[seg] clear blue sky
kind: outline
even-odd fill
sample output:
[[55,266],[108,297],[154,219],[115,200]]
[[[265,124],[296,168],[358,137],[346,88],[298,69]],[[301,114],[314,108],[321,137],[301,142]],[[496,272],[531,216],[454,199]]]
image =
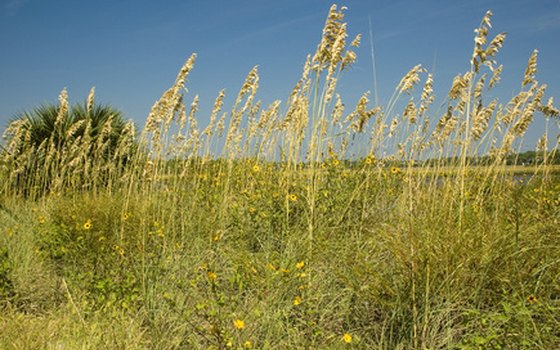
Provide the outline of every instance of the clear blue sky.
[[[225,108],[229,107],[246,74],[255,65],[259,65],[261,84],[260,97],[265,104],[279,98],[284,101],[300,75],[306,55],[316,48],[331,1],[301,0],[177,1],[116,0],[78,1],[0,0],[0,130],[18,112],[47,102],[55,103],[61,89],[67,86],[72,103],[86,99],[90,87],[95,86],[97,101],[115,106],[142,126],[151,106],[172,83],[178,70],[191,53],[196,52],[199,56],[187,85],[192,97],[197,92],[202,100],[200,117],[202,125],[218,91],[225,87],[228,95]],[[441,101],[455,75],[467,70],[472,48],[473,33],[487,9],[494,11],[492,36],[506,30],[508,37],[498,59],[504,66],[502,82],[496,94],[508,99],[519,87],[527,60],[534,48],[540,51],[538,80],[549,84],[547,96],[553,96],[560,102],[560,0],[443,1],[431,0],[347,1],[337,3],[348,7],[346,14],[350,35],[364,33],[357,63],[343,78],[339,89],[347,105],[353,105],[363,91],[374,90],[368,40],[368,17],[373,23],[379,94],[382,103],[389,98],[396,84],[410,68],[419,63],[435,71],[436,93]]]

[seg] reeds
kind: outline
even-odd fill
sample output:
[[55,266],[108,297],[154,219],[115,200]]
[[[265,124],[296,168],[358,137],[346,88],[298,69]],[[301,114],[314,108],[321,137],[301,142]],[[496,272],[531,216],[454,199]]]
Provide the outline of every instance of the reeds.
[[[466,349],[484,332],[468,322],[475,312],[488,313],[498,302],[537,292],[556,311],[553,282],[558,272],[557,238],[553,229],[558,221],[556,180],[551,174],[559,143],[553,141],[560,113],[537,79],[537,51],[531,54],[519,93],[506,103],[486,98],[487,91],[498,87],[502,68],[496,60],[505,39],[504,32],[489,40],[492,12],[487,12],[476,32],[469,70],[454,77],[440,110],[435,107],[434,76],[417,64],[401,80],[386,104],[372,106],[368,92],[364,92],[353,109],[346,107],[337,85],[357,58],[360,34],[347,45],[349,27],[344,21],[344,7],[331,6],[316,51],[308,56],[300,77],[287,99],[263,107],[258,98],[259,79],[258,66],[249,71],[230,109],[224,106],[226,91],[218,91],[209,118],[200,118],[199,104],[207,97],[190,94],[185,87],[197,55],[187,59],[170,88],[154,103],[143,129],[137,133],[133,122],[125,123],[116,139],[112,136],[117,126],[112,116],[97,126],[91,121],[95,106],[94,88],[86,99],[84,119],[70,120],[67,90],[62,91],[54,115],[54,132],[40,143],[31,144],[33,119],[15,119],[4,132],[5,144],[0,155],[1,198],[44,207],[53,230],[37,222],[44,235],[37,238],[42,257],[62,266],[63,273],[77,278],[64,291],[87,328],[95,313],[105,308],[139,312],[140,338],[174,333],[160,342],[177,347],[213,346],[219,348],[272,344],[278,347],[341,348],[348,340],[363,348],[444,348],[463,342]],[[545,117],[546,129],[537,146],[540,162],[527,170],[523,185],[508,167],[511,156],[520,151],[527,129],[539,118]],[[550,325],[559,320],[541,310],[534,313]],[[102,277],[80,275],[76,268],[93,268]],[[108,299],[91,299],[93,295],[119,300],[108,307]],[[104,258],[111,272],[95,265]],[[84,305],[78,303],[73,287],[80,291]],[[534,344],[559,338],[541,336]],[[517,303],[509,308],[523,312]]]

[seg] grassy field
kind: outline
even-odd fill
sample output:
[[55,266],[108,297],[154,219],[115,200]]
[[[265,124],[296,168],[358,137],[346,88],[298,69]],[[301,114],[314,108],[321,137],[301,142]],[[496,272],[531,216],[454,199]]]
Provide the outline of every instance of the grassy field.
[[[432,76],[420,66],[412,68],[396,89],[394,97],[383,107],[370,107],[366,93],[353,111],[346,111],[335,89],[341,73],[356,60],[351,47],[359,45],[359,36],[348,46],[342,10],[332,7],[315,55],[310,55],[301,78],[285,106],[278,101],[265,108],[257,101],[258,70],[251,70],[230,111],[223,113],[223,91],[218,94],[208,127],[199,130],[197,95],[186,104],[183,87],[196,56],[189,57],[172,86],[156,104],[139,134],[128,123],[117,139],[111,138],[112,119],[94,129],[91,116],[81,121],[65,122],[69,109],[66,91],[62,91],[51,136],[31,146],[33,123],[17,120],[7,127],[0,166],[0,349],[552,349],[560,347],[560,184],[557,167],[546,162],[558,149],[549,142],[557,130],[558,110],[544,98],[544,88],[535,80],[536,52],[531,55],[519,94],[499,108],[496,100],[483,105],[481,93],[496,84],[499,70],[493,60],[504,39],[487,39],[491,13],[487,14],[478,29],[470,70],[456,77],[448,94],[446,111],[432,111]],[[535,167],[505,166],[505,157],[519,149],[524,134],[535,117],[548,124],[539,149],[545,161]],[[487,167],[472,166],[469,159],[480,152],[491,156]],[[433,165],[416,167],[415,159],[433,159]],[[93,112],[93,90],[86,103],[86,116]],[[417,93],[411,89],[424,81]]]
[[[499,170],[504,173],[516,175],[526,175],[528,180],[533,176],[538,176],[541,174],[545,173],[549,175],[556,175],[560,174],[560,165],[548,165],[544,166],[540,165],[531,165],[527,166],[521,165],[505,165]],[[455,166],[444,166],[437,167],[414,167],[410,171],[422,174],[428,173],[432,175],[446,176],[447,175],[458,175],[461,171],[461,167]],[[468,167],[467,171],[473,173],[486,173],[496,171],[492,166],[477,166],[473,165]]]

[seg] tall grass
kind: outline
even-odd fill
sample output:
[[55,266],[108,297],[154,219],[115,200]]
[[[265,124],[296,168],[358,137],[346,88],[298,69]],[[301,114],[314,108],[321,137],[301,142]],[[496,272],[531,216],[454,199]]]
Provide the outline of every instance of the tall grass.
[[[546,87],[536,80],[537,51],[532,53],[518,94],[506,103],[485,99],[485,93],[497,85],[502,68],[495,61],[506,34],[489,39],[491,11],[486,14],[476,32],[470,70],[453,79],[443,113],[433,110],[433,76],[420,65],[412,68],[400,81],[387,105],[371,107],[367,91],[352,110],[346,110],[336,87],[344,72],[354,63],[361,36],[355,37],[349,45],[343,9],[331,6],[316,52],[308,57],[301,76],[287,100],[264,107],[257,99],[259,76],[256,66],[248,73],[229,111],[223,105],[225,91],[219,91],[207,126],[200,128],[197,95],[187,102],[185,86],[197,56],[188,58],[173,84],[154,105],[142,131],[137,135],[131,123],[117,144],[109,143],[110,123],[92,143],[88,129],[77,139],[70,130],[46,140],[38,148],[26,147],[29,136],[23,120],[14,121],[5,131],[6,143],[2,154],[0,226],[0,299],[2,307],[0,345],[4,348],[150,348],[158,349],[295,348],[431,349],[448,348],[553,348],[560,345],[560,242],[558,234],[560,186],[550,162],[559,147],[550,141],[557,130],[559,111],[544,96]],[[544,118],[547,128],[538,146],[544,161],[520,179],[506,167],[506,158],[521,148],[524,134],[535,118]],[[69,106],[65,90],[60,94],[59,126]],[[483,154],[484,166],[471,166]]]

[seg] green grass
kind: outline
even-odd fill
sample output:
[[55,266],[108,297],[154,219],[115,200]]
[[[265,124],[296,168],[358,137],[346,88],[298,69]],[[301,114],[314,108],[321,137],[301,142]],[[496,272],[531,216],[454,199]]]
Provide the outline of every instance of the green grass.
[[[530,176],[545,173],[549,175],[556,175],[560,174],[560,165],[549,165],[545,166],[533,165],[507,165],[503,167],[502,171],[509,174]],[[413,168],[410,170],[420,173],[428,173],[442,176],[449,175],[455,175],[461,172],[461,167],[455,166],[443,166],[438,168],[422,167]],[[478,173],[492,172],[494,170],[489,166],[470,166],[467,171]]]
[[[543,98],[544,90],[535,80],[536,54],[531,56],[520,92],[501,110],[484,104],[480,93],[490,87],[482,74],[502,44],[485,38],[489,23],[489,13],[479,28],[475,50],[470,70],[456,79],[446,100],[448,113],[431,110],[431,76],[417,66],[406,75],[385,107],[368,109],[367,93],[353,112],[341,113],[342,102],[336,95],[336,82],[354,58],[346,46],[342,12],[332,7],[318,52],[310,59],[284,110],[276,103],[265,109],[256,100],[258,72],[251,70],[227,119],[220,119],[222,107],[219,96],[209,127],[201,131],[196,116],[198,97],[185,104],[182,90],[195,56],[186,61],[174,84],[155,105],[143,130],[132,144],[131,131],[113,146],[108,122],[93,137],[86,127],[80,137],[62,131],[64,112],[54,116],[53,134],[36,148],[28,145],[29,128],[17,122],[9,125],[0,161],[0,349],[550,349],[560,347],[560,182],[554,160],[558,145],[539,147],[540,164],[530,167],[508,166],[508,157],[519,150],[533,115],[546,118],[546,142],[557,129],[558,110]],[[469,166],[470,159],[483,152],[487,166]],[[425,77],[423,90],[416,95],[411,89]],[[404,96],[406,107],[401,115],[393,117]],[[416,159],[431,159],[430,165],[415,166]],[[60,106],[68,105],[62,92]]]
[[[560,242],[558,235],[560,184],[550,184],[535,176],[528,184],[511,181],[509,172],[489,189],[473,177],[461,221],[457,215],[459,204],[454,198],[452,178],[433,188],[414,177],[383,170],[349,171],[339,166],[329,168],[317,192],[313,237],[309,234],[309,206],[304,179],[297,179],[288,191],[277,184],[277,174],[263,163],[258,173],[241,164],[232,171],[227,199],[211,171],[197,175],[201,182],[195,189],[170,188],[147,197],[133,195],[127,208],[122,195],[54,194],[38,202],[15,200],[7,203],[1,213],[0,243],[8,253],[3,255],[3,275],[11,282],[3,287],[5,311],[0,319],[5,330],[0,337],[1,348],[56,348],[58,343],[71,348],[155,348],[160,349],[224,347],[231,341],[236,348],[249,340],[257,348],[412,348],[497,348],[501,347],[552,348],[559,343]],[[246,328],[237,331],[232,324],[235,319],[245,320]],[[411,180],[417,189],[411,207],[409,190]],[[353,342],[347,345],[340,340],[344,333],[352,334]],[[302,303],[293,305],[298,296]]]

